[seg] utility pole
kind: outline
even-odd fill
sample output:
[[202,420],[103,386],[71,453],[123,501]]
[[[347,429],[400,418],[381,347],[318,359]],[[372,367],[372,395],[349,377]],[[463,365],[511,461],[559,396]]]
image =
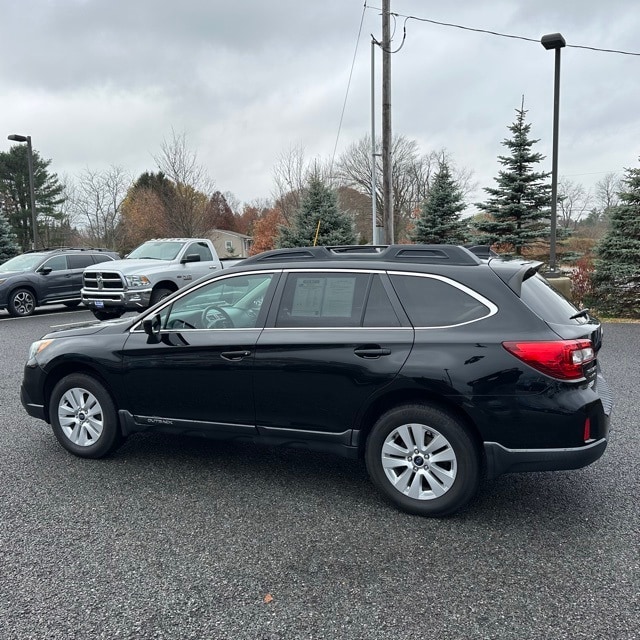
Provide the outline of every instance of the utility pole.
[[394,224],[392,190],[391,118],[391,47],[390,24],[390,0],[383,0],[382,17],[382,24],[383,36],[382,40],[383,62],[382,95],[382,142],[383,176],[383,210],[385,244],[394,244]]

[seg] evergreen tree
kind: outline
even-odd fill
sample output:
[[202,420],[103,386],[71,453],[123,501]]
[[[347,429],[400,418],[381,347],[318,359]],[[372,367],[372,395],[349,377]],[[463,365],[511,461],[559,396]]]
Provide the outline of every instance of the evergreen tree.
[[335,192],[325,185],[318,175],[312,175],[309,182],[299,208],[295,214],[289,227],[281,226],[276,243],[279,248],[290,247],[321,245],[336,245],[355,244],[356,240],[353,222],[349,215],[339,209]]
[[626,169],[626,174],[622,181],[622,190],[619,195],[620,203],[610,209],[610,224],[609,229],[598,246],[594,277],[594,299],[590,302],[600,311],[614,316],[640,318],[640,168]]
[[20,249],[16,242],[16,238],[4,214],[0,210],[0,264],[17,255],[20,253]]
[[[7,152],[0,152],[0,197],[0,201],[11,204],[4,211],[21,247],[25,250],[30,247],[33,236],[28,161],[28,150],[26,145],[20,144],[14,146]],[[59,222],[64,221],[64,216],[59,206],[64,202],[64,187],[59,183],[57,175],[49,172],[50,160],[43,160],[34,149],[33,158],[34,187],[36,203],[36,222],[49,218]]]
[[533,167],[545,157],[532,151],[533,145],[540,141],[529,139],[531,125],[525,123],[526,112],[523,105],[516,113],[517,119],[509,128],[513,135],[511,139],[506,139],[501,143],[510,150],[511,155],[498,157],[500,164],[504,167],[495,179],[498,187],[484,189],[490,196],[487,202],[475,205],[488,215],[476,223],[478,235],[476,240],[483,244],[499,243],[509,245],[517,255],[521,255],[522,249],[537,241],[548,240],[551,198],[550,185],[545,182],[551,173],[533,172]]
[[465,205],[460,187],[451,175],[448,164],[444,158],[440,162],[439,167],[426,198],[422,204],[421,211],[411,238],[414,242],[428,244],[446,243],[455,244],[464,243],[466,235],[466,224],[461,221],[460,217]]

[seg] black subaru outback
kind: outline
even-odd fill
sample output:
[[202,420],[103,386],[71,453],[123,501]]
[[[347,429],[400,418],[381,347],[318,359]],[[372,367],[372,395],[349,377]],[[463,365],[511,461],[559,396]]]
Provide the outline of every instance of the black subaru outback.
[[51,333],[31,346],[21,391],[22,404],[30,415],[49,422],[61,445],[78,456],[96,458],[109,454],[129,435],[142,430],[163,430],[334,452],[345,456],[364,457],[372,481],[388,499],[407,512],[430,516],[451,514],[474,496],[481,478],[509,472],[576,469],[596,461],[605,451],[612,400],[596,360],[602,341],[601,324],[586,311],[577,309],[537,274],[540,263],[479,258],[463,247],[444,245],[395,245],[386,247],[320,247],[277,250],[246,259],[240,266],[210,275],[168,297],[139,316]]

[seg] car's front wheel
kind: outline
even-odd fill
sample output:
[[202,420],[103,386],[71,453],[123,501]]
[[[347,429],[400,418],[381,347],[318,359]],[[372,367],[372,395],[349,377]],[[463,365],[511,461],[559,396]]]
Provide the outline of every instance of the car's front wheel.
[[122,436],[114,404],[108,392],[102,384],[92,376],[78,373],[69,375],[61,379],[54,388],[50,400],[49,410],[51,423],[55,436],[63,447],[77,456],[88,458],[100,458],[115,450],[121,444]]
[[32,315],[36,306],[36,300],[34,294],[28,289],[24,288],[20,288],[11,293],[10,297],[9,297],[7,309],[10,315],[14,317],[22,317]]
[[374,426],[367,440],[365,457],[368,471],[373,482],[396,506],[409,513],[426,516],[445,516],[455,512],[469,502],[476,493],[480,478],[480,459],[476,445],[463,423],[449,413],[435,406],[415,404],[399,406],[382,415]]
[[92,310],[94,317],[99,320],[102,321],[120,318],[125,312],[121,310]]
[[148,306],[153,306],[159,302],[173,293],[173,290],[165,287],[161,287],[153,290],[151,294],[150,301],[150,305]]

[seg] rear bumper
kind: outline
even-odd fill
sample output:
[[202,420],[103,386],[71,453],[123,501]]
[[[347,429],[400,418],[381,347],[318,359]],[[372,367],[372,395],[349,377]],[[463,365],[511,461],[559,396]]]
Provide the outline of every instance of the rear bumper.
[[607,446],[607,437],[577,448],[533,449],[510,449],[494,442],[485,442],[484,447],[487,466],[487,478],[494,478],[505,473],[535,471],[551,471],[576,469],[584,467],[594,462],[602,456]]

